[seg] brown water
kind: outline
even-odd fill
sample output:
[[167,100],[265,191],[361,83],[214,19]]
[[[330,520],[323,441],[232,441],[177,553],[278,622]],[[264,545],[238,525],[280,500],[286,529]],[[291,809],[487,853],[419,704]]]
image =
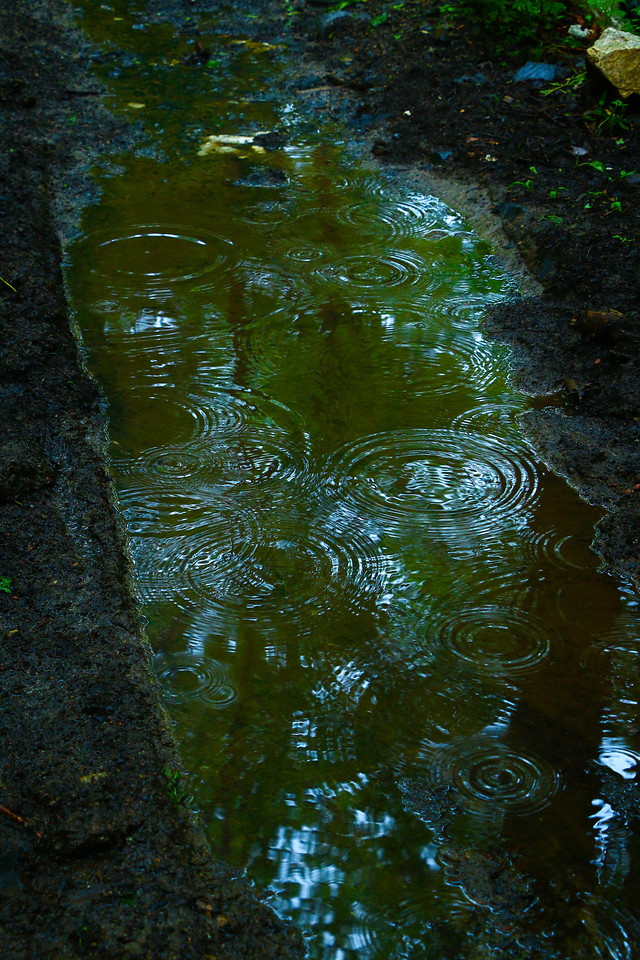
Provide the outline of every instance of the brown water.
[[[626,586],[602,575],[588,546],[597,515],[536,461],[517,424],[528,402],[508,385],[508,356],[479,331],[484,309],[513,291],[510,280],[461,217],[435,198],[406,190],[352,161],[335,128],[320,129],[276,90],[286,56],[213,34],[221,66],[204,74],[170,60],[171,31],[144,24],[129,4],[91,14],[98,34],[113,28],[133,52],[112,89],[119,105],[140,101],[150,143],[161,143],[169,159],[129,158],[101,175],[104,199],[85,216],[83,235],[71,250],[68,276],[91,364],[109,399],[113,472],[129,535],[157,673],[192,775],[190,785],[215,850],[269,890],[273,907],[305,928],[313,960],[487,957],[636,957],[639,643],[638,600]],[[287,131],[287,147],[265,154],[251,148],[197,156],[205,134],[245,135],[276,127]]]

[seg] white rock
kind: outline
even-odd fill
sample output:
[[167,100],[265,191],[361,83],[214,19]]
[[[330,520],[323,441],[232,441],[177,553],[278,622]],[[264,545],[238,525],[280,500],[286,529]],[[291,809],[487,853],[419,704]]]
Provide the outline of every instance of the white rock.
[[581,26],[578,24],[572,24],[568,30],[569,35],[575,38],[580,39],[587,39],[590,34],[590,30]]
[[612,28],[607,28],[595,44],[587,50],[587,58],[602,74],[609,82],[613,84],[625,99],[635,93],[640,94],[640,37],[629,33]]
[[257,153],[265,153],[264,148],[258,144],[254,143],[255,137],[266,134],[268,131],[261,131],[252,135],[235,135],[221,134],[211,135],[205,138],[198,151],[198,156],[204,156],[214,153],[237,153],[241,155],[246,155],[246,151],[243,152],[242,147],[250,148]]

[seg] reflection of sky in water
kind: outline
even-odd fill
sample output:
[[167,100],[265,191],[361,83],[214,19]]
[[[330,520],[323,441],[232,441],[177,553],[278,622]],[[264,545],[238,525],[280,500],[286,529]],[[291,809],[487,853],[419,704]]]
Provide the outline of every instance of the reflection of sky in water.
[[640,755],[629,747],[622,738],[610,737],[603,737],[599,757],[600,762],[625,779],[630,780],[635,778],[637,774]]
[[[216,852],[272,889],[275,907],[307,928],[313,960],[463,958],[486,941],[485,955],[500,955],[514,941],[543,944],[547,959],[582,957],[628,957],[638,883],[632,864],[632,800],[616,788],[635,783],[637,770],[638,630],[635,594],[600,575],[588,547],[594,515],[535,461],[516,421],[527,402],[508,388],[506,351],[486,342],[478,325],[486,306],[509,295],[511,284],[459,215],[415,188],[404,192],[379,175],[352,167],[335,145],[309,134],[294,105],[252,96],[252,89],[268,85],[259,55],[218,38],[236,73],[207,73],[207,92],[178,65],[171,70],[171,103],[181,82],[194,110],[150,112],[167,135],[166,149],[193,147],[188,162],[127,161],[126,176],[104,181],[104,202],[91,213],[69,277],[82,311],[91,364],[110,395],[114,469],[161,683],[177,723],[196,795]],[[261,157],[198,156],[191,116],[215,100],[223,133],[287,126],[288,148]],[[125,71],[123,93],[147,81]],[[165,67],[147,66],[160,87]]]

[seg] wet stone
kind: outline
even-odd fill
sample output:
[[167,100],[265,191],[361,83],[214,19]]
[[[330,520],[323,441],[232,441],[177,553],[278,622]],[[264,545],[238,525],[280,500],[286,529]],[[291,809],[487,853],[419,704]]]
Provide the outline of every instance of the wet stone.
[[358,16],[351,11],[345,10],[336,10],[324,15],[321,20],[322,26],[326,28],[334,26],[336,23],[352,21],[359,18]]
[[522,214],[524,209],[522,205],[509,202],[502,202],[493,208],[495,213],[503,219],[508,220],[514,219]]
[[619,91],[624,100],[634,94],[640,94],[640,36],[608,27],[596,42],[587,52],[588,62],[608,81]]
[[429,157],[432,162],[439,165],[444,165],[453,157],[453,151],[449,149],[439,149],[430,151]]
[[272,152],[281,150],[288,144],[288,137],[285,132],[277,130],[258,134],[254,137],[254,142],[268,152]]
[[238,178],[232,182],[234,186],[243,187],[263,188],[282,187],[287,186],[289,182],[287,175],[282,170],[267,168],[262,169],[253,170],[246,175]]
[[556,65],[547,63],[535,62],[529,61],[514,74],[514,82],[535,81],[552,81],[560,74],[560,68]]
[[466,75],[456,78],[455,82],[459,84],[465,84],[477,86],[481,86],[488,82],[487,78],[482,72],[470,75]]

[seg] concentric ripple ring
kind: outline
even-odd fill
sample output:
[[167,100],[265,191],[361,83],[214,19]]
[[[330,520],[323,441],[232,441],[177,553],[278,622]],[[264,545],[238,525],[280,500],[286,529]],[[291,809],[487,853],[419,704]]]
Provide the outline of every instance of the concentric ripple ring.
[[499,741],[485,734],[467,739],[454,741],[433,751],[431,762],[431,775],[436,781],[453,787],[461,802],[469,812],[485,817],[501,810],[517,815],[530,815],[540,811],[550,803],[560,786],[559,774],[543,761],[514,751]]
[[131,543],[141,601],[174,600],[183,609],[188,609],[197,601],[211,601],[227,595],[233,583],[247,567],[260,525],[259,516],[252,510],[235,508],[233,504],[211,497],[209,517],[204,520],[199,516],[191,529],[187,527],[178,535],[167,537],[163,535],[138,537]]
[[345,496],[366,514],[375,516],[391,532],[408,523],[427,523],[431,531],[447,538],[473,535],[495,537],[501,528],[525,522],[527,508],[534,502],[537,492],[537,473],[525,447],[507,444],[498,437],[445,429],[418,430],[375,434],[347,446],[333,458],[330,468],[340,483],[341,477]]
[[253,584],[254,600],[272,598],[283,606],[312,604],[320,610],[328,609],[338,594],[342,603],[357,604],[363,597],[381,593],[386,581],[386,567],[385,560],[374,540],[356,529],[341,530],[335,527],[319,527],[305,530],[294,524],[278,523],[274,529],[263,528],[252,550],[249,563],[244,572],[250,581],[242,585],[249,595]]
[[100,254],[99,271],[106,277],[115,275],[131,289],[139,291],[145,290],[151,293],[173,288],[177,284],[202,278],[222,264],[233,246],[230,240],[205,230],[170,224],[133,224],[124,235],[104,239],[99,245]]
[[336,284],[342,287],[363,292],[374,292],[403,287],[417,288],[422,292],[428,288],[431,281],[431,270],[429,264],[422,258],[413,252],[404,250],[395,250],[380,256],[369,254],[355,254],[345,258],[339,262],[320,266],[313,274],[317,280]]
[[220,663],[199,653],[184,652],[171,654],[158,654],[155,659],[155,666],[162,688],[165,699],[173,705],[185,705],[192,701],[219,709],[226,707],[238,698],[238,689],[230,682],[226,671]]
[[357,197],[352,201],[341,206],[337,212],[337,219],[344,224],[356,227],[366,235],[370,234],[375,239],[382,237],[388,240],[412,237],[421,238],[440,223],[442,216],[442,203],[434,197],[426,197],[415,195],[396,202],[384,202],[380,199],[363,201]]
[[462,663],[476,672],[494,675],[512,675],[527,672],[540,664],[549,654],[551,643],[549,634],[541,622],[515,609],[506,609],[495,603],[450,611],[435,619],[436,632],[444,646]]

